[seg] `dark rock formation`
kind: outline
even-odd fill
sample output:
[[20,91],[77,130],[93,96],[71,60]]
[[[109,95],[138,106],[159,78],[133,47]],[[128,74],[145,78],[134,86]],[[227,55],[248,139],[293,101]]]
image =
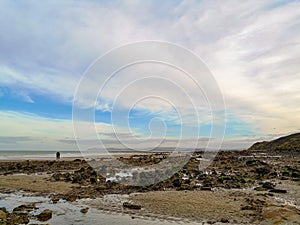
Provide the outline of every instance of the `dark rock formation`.
[[132,209],[139,210],[142,208],[141,205],[133,204],[128,202],[124,202],[123,205],[124,208]]
[[80,212],[84,214],[88,212],[89,208],[87,207],[80,210]]
[[300,151],[300,133],[296,133],[287,136],[281,137],[277,139],[270,141],[268,141],[258,142],[252,145],[248,150],[295,150]]
[[48,220],[52,218],[52,211],[48,209],[47,209],[43,211],[37,216],[37,218],[38,220],[43,222]]

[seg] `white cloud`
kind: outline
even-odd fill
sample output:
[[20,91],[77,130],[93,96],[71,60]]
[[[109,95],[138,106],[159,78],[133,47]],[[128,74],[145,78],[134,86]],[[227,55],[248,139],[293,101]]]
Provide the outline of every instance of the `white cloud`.
[[[198,148],[204,148],[210,138],[200,138],[196,139],[181,137],[148,136],[144,136],[138,132],[120,127],[113,126],[105,123],[94,123],[79,121],[74,122],[76,127],[81,129],[76,132],[77,136],[74,136],[72,121],[66,120],[48,119],[32,114],[24,114],[7,111],[0,111],[0,121],[1,125],[0,130],[0,149],[4,150],[19,149],[32,149],[36,150],[55,149],[70,149],[77,150],[76,140],[78,142],[80,147],[79,149],[84,151],[89,149],[106,148],[123,148],[130,147],[133,149],[152,149],[158,146],[161,147],[174,147],[180,142],[179,148],[190,148],[194,147],[196,142]],[[100,139],[103,145],[100,145]]]
[[[42,4],[25,3],[28,11],[7,0],[0,9],[0,26],[3,31],[0,35],[0,58],[2,62],[1,71],[1,84],[13,87],[17,83],[32,89],[57,95],[67,101],[71,101],[81,74],[91,61],[111,48],[128,42],[149,39],[157,39],[178,43],[189,48],[198,54],[210,68],[219,84],[226,100],[227,106],[231,114],[243,121],[253,124],[253,130],[269,134],[294,132],[300,125],[300,75],[300,42],[300,5],[298,1],[279,4],[273,1],[207,1],[184,1],[180,3],[161,3],[161,8],[154,2],[129,1],[118,4],[108,3],[104,5],[91,2],[47,3],[47,8]],[[133,88],[119,100],[125,107],[132,99],[152,89],[160,93],[185,109],[186,115],[189,110],[180,92],[167,90],[168,84],[161,84],[156,86],[145,86]],[[103,110],[109,110],[109,98],[115,94],[114,90],[119,90],[129,78],[116,80],[115,89],[107,91],[107,101],[97,107]],[[142,106],[151,110],[160,110],[165,107],[165,102],[155,100]],[[188,88],[190,95],[198,96],[196,89],[185,80],[179,78],[175,81]],[[85,101],[90,104],[88,95]]]

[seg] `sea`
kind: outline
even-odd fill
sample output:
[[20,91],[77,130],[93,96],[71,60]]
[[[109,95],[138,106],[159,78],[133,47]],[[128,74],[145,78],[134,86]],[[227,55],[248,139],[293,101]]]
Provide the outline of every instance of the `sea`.
[[86,150],[82,152],[78,150],[4,150],[0,149],[0,161],[19,160],[49,160],[56,159],[56,153],[60,151],[60,158],[63,159],[84,158],[87,159],[98,158],[107,156],[111,155],[115,155],[138,154],[150,153],[161,152],[172,152],[172,150],[168,148],[157,149],[150,151],[137,150],[127,149],[119,149],[115,148],[109,149],[96,149],[92,149]]
[[[55,159],[57,150],[44,150],[40,151],[36,150],[0,150],[0,160],[27,160],[44,160]],[[83,157],[80,151],[76,150],[71,150],[67,151],[65,150],[63,151],[59,151],[61,156],[61,158],[81,158]],[[93,154],[97,154],[95,153],[90,153]]]

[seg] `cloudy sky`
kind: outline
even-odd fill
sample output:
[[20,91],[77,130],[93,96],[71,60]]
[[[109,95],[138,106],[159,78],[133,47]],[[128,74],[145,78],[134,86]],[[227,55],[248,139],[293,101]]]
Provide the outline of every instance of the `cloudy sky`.
[[[300,1],[276,0],[254,1],[220,0],[183,1],[170,0],[158,1],[23,1],[0,0],[0,150],[27,149],[76,149],[72,118],[73,101],[79,83],[91,64],[98,58],[112,49],[134,42],[153,40],[176,44],[191,51],[198,56],[211,72],[223,96],[226,108],[226,127],[223,148],[246,148],[254,142],[300,131]],[[180,137],[187,147],[197,138],[199,147],[205,146],[208,139],[219,140],[220,136],[211,134],[212,123],[211,118],[212,114],[221,112],[210,112],[211,107],[193,83],[181,76],[179,71],[164,65],[147,64],[134,66],[119,72],[103,90],[103,95],[91,104],[89,97],[82,95],[80,106],[86,110],[93,109],[95,114],[95,121],[77,120],[82,136],[78,137],[87,148],[97,147],[98,141],[93,138],[95,132],[107,147],[142,146],[146,145],[168,147],[175,146]],[[188,102],[183,95],[187,89],[192,98],[200,98],[196,105]],[[149,70],[153,79],[140,79]],[[116,135],[124,143],[120,145],[116,139]],[[91,85],[100,81],[90,80]],[[93,130],[88,128],[93,121]],[[153,92],[155,96],[149,97]],[[183,135],[182,128],[186,131]]]

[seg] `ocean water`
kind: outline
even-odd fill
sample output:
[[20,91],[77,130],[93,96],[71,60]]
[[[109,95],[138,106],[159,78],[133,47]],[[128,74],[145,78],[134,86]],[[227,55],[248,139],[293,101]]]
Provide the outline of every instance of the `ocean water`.
[[[39,151],[25,150],[19,151],[13,150],[9,151],[5,150],[0,150],[0,160],[41,160],[52,159],[56,159],[56,152],[58,152],[53,150],[51,151]],[[81,158],[83,157],[80,151],[59,151],[61,156],[61,158]],[[98,154],[94,152],[90,155],[94,154]]]
[[56,159],[56,152],[60,152],[60,155],[61,159],[79,158],[83,158],[88,159],[106,157],[111,155],[130,154],[134,154],[132,153],[139,154],[148,153],[150,152],[139,151],[135,151],[128,149],[106,149],[108,150],[94,149],[88,150],[81,152],[78,150],[40,150],[42,151],[34,150],[4,150],[0,149],[0,161],[7,160],[47,160]]

